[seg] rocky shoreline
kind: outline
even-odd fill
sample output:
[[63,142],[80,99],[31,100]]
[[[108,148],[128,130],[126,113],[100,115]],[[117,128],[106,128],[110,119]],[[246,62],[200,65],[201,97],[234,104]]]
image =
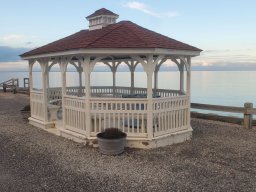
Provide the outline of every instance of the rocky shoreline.
[[54,135],[30,125],[22,117],[20,110],[29,103],[28,95],[5,93],[0,93],[0,191],[88,191],[184,191],[256,191],[256,138],[256,129],[246,130],[238,125],[206,120],[192,119],[192,126],[194,130],[192,140],[180,144],[149,150],[127,149],[121,156],[106,156],[99,153],[97,148],[88,147]]

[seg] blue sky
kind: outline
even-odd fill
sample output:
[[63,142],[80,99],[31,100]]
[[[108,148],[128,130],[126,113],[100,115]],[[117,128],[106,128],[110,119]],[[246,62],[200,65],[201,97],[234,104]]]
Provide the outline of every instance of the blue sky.
[[[200,67],[218,67],[231,68],[235,66],[239,68],[256,67],[256,13],[255,9],[256,5],[256,0],[199,0],[195,1],[183,0],[139,0],[135,1],[123,0],[54,0],[28,0],[24,1],[18,0],[0,0],[0,45],[10,49],[25,48],[34,48],[64,37],[81,30],[88,28],[88,23],[85,18],[96,10],[104,7],[118,14],[119,18],[118,21],[125,20],[129,20],[142,26],[173,38],[200,48],[204,50],[201,56],[193,59],[193,65]],[[17,67],[20,65],[10,58],[11,67]],[[0,70],[4,68],[3,61],[0,65]]]

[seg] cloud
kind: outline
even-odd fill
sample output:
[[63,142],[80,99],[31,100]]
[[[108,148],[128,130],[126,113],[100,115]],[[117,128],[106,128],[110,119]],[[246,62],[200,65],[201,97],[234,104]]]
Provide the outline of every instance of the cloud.
[[0,46],[0,62],[13,62],[21,60],[19,56],[19,55],[28,51],[32,49],[30,48],[16,48],[5,46]]
[[34,36],[32,36],[28,37],[28,36],[21,34],[8,34],[10,35],[0,36],[0,45],[4,46],[15,47],[26,47],[31,48],[35,47],[35,42],[38,41],[38,38]]
[[12,35],[9,35],[2,37],[2,40],[8,42],[22,41],[26,38],[25,37],[24,35],[14,34],[10,34]]
[[178,16],[178,13],[176,12],[160,12],[160,13],[153,11],[145,4],[141,3],[137,1],[130,1],[132,2],[128,2],[124,4],[124,7],[128,7],[128,8],[137,10],[152,16],[160,18],[165,17],[174,17]]
[[213,66],[220,65],[230,67],[231,70],[234,65],[236,66],[239,65],[239,66],[246,65],[256,66],[256,56],[255,54],[256,50],[248,49],[242,49],[238,50],[211,50],[203,51],[201,55],[198,57],[193,58],[193,65],[202,66]]
[[28,71],[28,62],[26,61],[20,61],[16,62],[0,62],[0,71]]

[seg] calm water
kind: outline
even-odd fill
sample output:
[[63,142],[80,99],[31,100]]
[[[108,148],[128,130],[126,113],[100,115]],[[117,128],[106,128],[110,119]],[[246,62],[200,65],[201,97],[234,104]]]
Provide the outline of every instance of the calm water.
[[[256,71],[192,71],[191,95],[192,102],[212,104],[236,106],[243,106],[243,102],[252,102],[256,107]],[[174,89],[179,89],[179,72],[159,72],[159,88]],[[112,85],[112,73],[108,72],[94,72],[91,77],[92,85]],[[0,72],[0,82],[4,81],[10,78],[16,77],[20,79],[21,87],[23,84],[23,78],[28,76],[28,72]],[[117,81],[117,86],[130,86],[130,73],[126,72],[119,72],[116,77]],[[50,72],[50,87],[61,86],[61,78],[59,72]],[[135,75],[135,86],[140,87],[146,87],[146,75],[142,72],[137,72]],[[67,86],[74,86],[78,85],[78,73],[74,72],[68,72],[67,77]],[[40,72],[34,72],[33,77],[35,87],[40,88],[41,84],[40,78],[41,78]]]

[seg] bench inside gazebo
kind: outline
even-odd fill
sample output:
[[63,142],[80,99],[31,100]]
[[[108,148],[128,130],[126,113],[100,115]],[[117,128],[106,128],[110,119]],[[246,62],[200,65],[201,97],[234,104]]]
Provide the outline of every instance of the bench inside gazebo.
[[[89,30],[84,30],[67,37],[25,53],[21,57],[29,61],[31,116],[28,121],[37,127],[44,128],[55,127],[60,130],[62,136],[90,144],[95,142],[96,134],[107,128],[116,127],[127,133],[127,146],[139,148],[154,148],[184,141],[191,138],[192,130],[190,123],[190,92],[191,70],[191,57],[198,56],[202,50],[146,29],[129,21],[116,22],[118,15],[106,9],[100,9],[87,17],[89,24]],[[158,89],[158,73],[162,64],[170,61],[176,64],[180,72],[179,82],[180,86],[179,90]],[[112,73],[113,81],[113,86],[91,86],[91,74],[98,62],[109,67]],[[116,86],[116,71],[121,64],[126,64],[130,71],[130,87]],[[49,72],[54,65],[60,65],[62,87],[49,87]],[[42,89],[38,90],[33,89],[32,72],[34,63],[39,63],[42,70]],[[78,72],[79,78],[78,86],[72,87],[67,86],[67,65],[73,65]],[[142,66],[147,78],[147,88],[135,87],[135,70],[138,65]]]

